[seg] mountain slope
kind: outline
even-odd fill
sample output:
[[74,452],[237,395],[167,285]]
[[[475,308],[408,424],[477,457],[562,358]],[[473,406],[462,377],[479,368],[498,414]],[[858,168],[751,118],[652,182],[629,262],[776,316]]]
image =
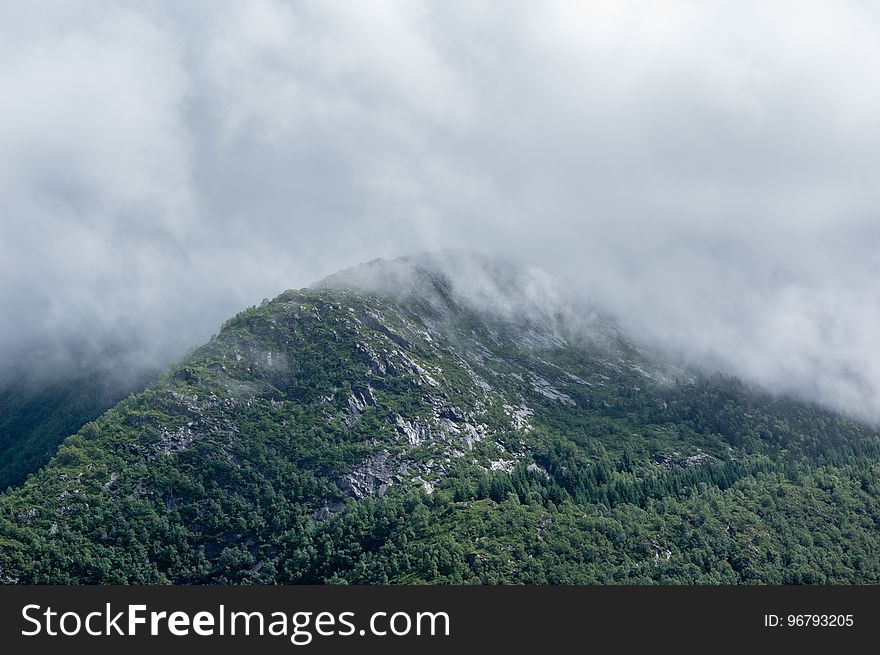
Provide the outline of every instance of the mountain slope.
[[23,486],[0,497],[0,578],[7,582],[349,582],[356,583],[859,582],[880,580],[880,445],[873,430],[815,406],[752,391],[733,379],[697,378],[639,351],[606,317],[561,301],[541,274],[470,256],[447,254],[371,264],[335,275],[310,289],[291,291],[229,319],[216,336],[139,394],[127,398],[64,442],[55,458]]

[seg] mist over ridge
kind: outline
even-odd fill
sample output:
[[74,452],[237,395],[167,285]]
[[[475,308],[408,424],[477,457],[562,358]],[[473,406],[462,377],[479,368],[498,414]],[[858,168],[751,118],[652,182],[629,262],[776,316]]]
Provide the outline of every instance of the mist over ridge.
[[[522,279],[539,318],[572,295],[616,318],[625,332],[703,371],[722,370],[775,392],[799,395],[875,422],[880,416],[880,302],[876,294],[880,160],[877,10],[856,1],[817,5],[805,11],[800,2],[747,3],[717,7],[639,2],[466,3],[257,2],[61,4],[11,7],[0,29],[0,68],[12,93],[0,109],[0,275],[0,360],[5,368],[38,367],[48,374],[100,358],[118,372],[166,364],[209,337],[228,316],[285,288],[303,287],[358,262],[428,251],[476,249],[542,272]],[[471,298],[501,313],[525,309],[465,267],[455,279]]]

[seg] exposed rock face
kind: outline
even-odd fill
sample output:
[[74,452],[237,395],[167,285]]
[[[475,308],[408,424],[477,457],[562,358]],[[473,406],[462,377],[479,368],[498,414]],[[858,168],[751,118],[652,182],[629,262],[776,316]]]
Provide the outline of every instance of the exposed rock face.
[[684,455],[678,451],[673,451],[669,453],[659,454],[654,457],[654,461],[663,466],[670,469],[677,467],[692,467],[710,463],[717,462],[717,458],[707,453],[700,451],[690,455]]
[[404,462],[396,461],[385,451],[380,451],[369,458],[356,467],[352,472],[342,477],[342,484],[354,497],[359,498],[366,496],[383,496],[393,484],[401,482],[409,471],[409,467]]

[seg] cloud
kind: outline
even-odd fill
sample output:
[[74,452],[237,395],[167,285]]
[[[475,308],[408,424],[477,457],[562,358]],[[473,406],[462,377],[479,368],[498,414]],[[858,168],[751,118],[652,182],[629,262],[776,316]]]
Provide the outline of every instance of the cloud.
[[0,289],[0,343],[8,348],[19,340],[70,331],[80,334],[123,320],[133,320],[152,309],[163,281],[158,269],[173,254],[166,249],[184,235],[194,217],[191,182],[190,137],[181,113],[189,88],[188,75],[175,54],[175,44],[156,25],[135,12],[121,8],[101,10],[84,8],[76,14],[17,16],[4,25],[0,49],[0,72],[8,89],[0,113],[0,195],[3,215],[3,238],[0,242],[0,268],[5,282]]
[[0,69],[8,92],[0,110],[0,274],[0,353],[13,353],[25,343],[134,335],[151,356],[169,357],[205,337],[238,308],[362,261],[437,248],[479,248],[547,269],[613,311],[642,338],[780,391],[799,392],[863,416],[880,418],[877,278],[880,237],[880,126],[880,10],[862,2],[393,2],[255,2],[65,3],[16,6],[0,28]]

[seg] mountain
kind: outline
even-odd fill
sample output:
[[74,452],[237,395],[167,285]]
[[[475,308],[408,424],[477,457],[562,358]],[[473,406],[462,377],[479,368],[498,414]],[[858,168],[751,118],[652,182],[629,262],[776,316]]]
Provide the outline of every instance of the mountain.
[[880,581],[880,441],[874,428],[797,399],[772,396],[724,376],[700,376],[637,345],[606,315],[569,298],[542,272],[471,254],[443,253],[374,262],[336,274],[307,289],[292,290],[230,318],[216,335],[139,393],[129,396],[64,440],[54,458],[21,486],[0,495],[0,580],[11,583],[724,583],[850,583]]

